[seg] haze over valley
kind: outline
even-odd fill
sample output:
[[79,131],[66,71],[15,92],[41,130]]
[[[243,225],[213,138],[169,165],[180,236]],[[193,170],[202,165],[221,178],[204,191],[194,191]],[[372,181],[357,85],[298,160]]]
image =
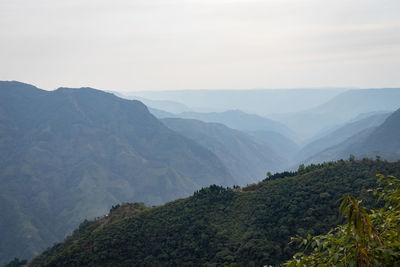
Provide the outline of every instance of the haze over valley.
[[[312,109],[293,113],[283,111],[283,120],[272,119],[256,114],[250,114],[237,109],[218,112],[194,112],[189,105],[166,99],[166,107],[175,106],[185,107],[186,111],[174,113],[157,109],[155,113],[150,105],[160,108],[164,100],[147,101],[149,107],[136,100],[128,100],[103,91],[90,88],[62,88],[52,91],[46,91],[25,83],[4,81],[0,83],[1,137],[1,207],[8,215],[0,228],[3,238],[0,245],[3,261],[15,256],[29,259],[51,244],[60,241],[83,220],[102,216],[114,205],[126,202],[143,202],[147,205],[159,205],[175,199],[189,196],[195,191],[213,184],[225,186],[244,186],[258,182],[277,172],[296,170],[300,164],[319,163],[347,158],[351,155],[358,159],[379,157],[383,160],[396,161],[400,159],[399,127],[399,89],[369,89],[344,91],[327,99]],[[291,114],[307,126],[307,118],[314,118],[314,128],[325,130],[314,131],[314,135],[304,135],[305,131],[287,124]],[[371,101],[370,105],[352,107],[349,102],[362,102],[372,94],[377,102]],[[331,105],[339,106],[342,113],[351,114],[346,121]],[[286,91],[285,95],[298,94],[295,89]],[[251,95],[260,92],[249,90],[240,93]],[[286,101],[289,106],[295,97],[289,97]],[[319,94],[320,90],[314,89],[306,92]]]
[[400,0],[325,0],[96,0],[1,0],[0,8],[0,267],[39,266],[253,266],[400,266],[400,15]]

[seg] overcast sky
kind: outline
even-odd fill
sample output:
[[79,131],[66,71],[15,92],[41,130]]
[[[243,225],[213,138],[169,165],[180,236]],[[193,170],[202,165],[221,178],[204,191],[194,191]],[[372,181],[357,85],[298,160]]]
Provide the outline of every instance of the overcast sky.
[[400,0],[163,0],[0,0],[0,80],[15,80],[31,83],[41,88],[52,89],[62,86],[74,87],[89,86],[101,89],[121,91],[183,89],[236,89],[259,88],[336,87],[400,87]]

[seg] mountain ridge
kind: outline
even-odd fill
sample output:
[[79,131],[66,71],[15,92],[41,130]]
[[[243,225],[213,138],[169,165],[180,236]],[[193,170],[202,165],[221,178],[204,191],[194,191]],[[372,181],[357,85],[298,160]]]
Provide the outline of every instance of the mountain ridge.
[[316,107],[297,113],[279,114],[271,115],[270,117],[283,123],[304,137],[309,137],[327,127],[331,127],[345,122],[350,118],[353,118],[360,114],[376,111],[394,112],[398,107],[398,99],[400,99],[400,88],[383,88],[381,89],[369,89],[349,90],[339,94],[330,100]]
[[400,143],[398,134],[400,131],[400,108],[387,117],[383,123],[378,126],[368,128],[350,137],[344,141],[332,147],[326,149],[310,157],[306,162],[309,163],[316,163],[325,160],[335,160],[341,158],[346,158],[350,155],[354,155],[358,158],[368,156],[373,157],[378,156],[395,161],[400,157]]
[[[194,190],[213,183],[225,185],[235,184],[234,180],[219,159],[211,152],[191,140],[172,131],[148,112],[147,107],[140,102],[118,98],[112,94],[89,88],[72,89],[63,87],[53,91],[46,91],[26,84],[15,82],[0,82],[0,199],[0,209],[8,211],[8,217],[0,216],[0,228],[2,239],[0,243],[0,260],[3,261],[12,256],[27,258],[60,239],[77,225],[83,218],[91,218],[101,215],[114,204],[126,201],[141,201],[150,204],[160,204],[173,199],[191,194]],[[12,255],[17,251],[18,255]]]
[[274,172],[282,170],[289,165],[288,162],[282,155],[252,136],[242,132],[230,128],[220,123],[208,123],[193,119],[169,118],[160,120],[168,127],[177,132],[197,142],[210,150],[219,157],[231,174],[241,186],[259,181],[265,177],[267,171]]
[[200,120],[206,122],[210,122],[221,123],[233,129],[239,130],[245,132],[252,132],[260,130],[269,131],[273,131],[283,135],[291,139],[296,137],[295,133],[289,128],[285,125],[277,121],[260,116],[255,114],[251,114],[244,112],[240,110],[226,110],[228,111],[220,112],[199,113],[197,112],[185,112],[176,114],[176,118],[177,117],[188,119],[195,119]]
[[390,113],[384,113],[382,114],[377,114],[364,118],[358,120],[352,121],[317,139],[310,143],[305,146],[297,153],[296,158],[300,161],[304,160],[312,156],[317,153],[325,150],[340,143],[353,136],[369,128],[376,127],[383,123]]

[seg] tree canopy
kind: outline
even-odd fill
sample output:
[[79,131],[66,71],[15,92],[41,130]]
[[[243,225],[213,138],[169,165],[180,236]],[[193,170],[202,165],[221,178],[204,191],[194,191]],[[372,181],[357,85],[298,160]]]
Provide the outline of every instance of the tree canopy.
[[379,188],[370,190],[374,195],[378,195],[380,200],[384,201],[384,206],[379,209],[371,209],[369,210],[360,204],[363,202],[351,196],[345,196],[340,207],[340,215],[346,217],[347,223],[339,226],[331,230],[328,234],[311,237],[311,235],[304,239],[298,237],[292,240],[299,242],[300,246],[304,246],[306,251],[311,250],[312,254],[306,255],[301,252],[296,254],[293,259],[285,264],[290,267],[313,266],[400,266],[400,179],[390,176],[379,175]]
[[302,167],[296,172],[273,175],[260,183],[241,188],[226,188],[215,185],[201,189],[188,198],[174,201],[162,206],[149,208],[131,204],[131,208],[125,205],[115,208],[104,218],[86,222],[62,243],[56,245],[43,253],[31,262],[31,266],[65,266],[73,262],[82,266],[94,265],[109,266],[196,266],[200,264],[207,266],[260,266],[269,264],[276,265],[281,264],[292,258],[294,254],[300,251],[295,244],[288,244],[291,236],[301,236],[326,234],[331,229],[340,223],[337,200],[349,194],[356,196],[367,208],[378,209],[384,206],[367,189],[376,187],[376,173],[400,175],[400,162],[390,163],[383,161],[366,160],[356,161],[340,161]]

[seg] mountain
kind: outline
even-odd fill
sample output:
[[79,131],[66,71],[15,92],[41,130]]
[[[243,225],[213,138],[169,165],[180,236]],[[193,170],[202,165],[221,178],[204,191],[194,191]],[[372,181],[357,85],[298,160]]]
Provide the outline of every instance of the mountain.
[[196,112],[187,112],[176,114],[177,117],[188,119],[195,119],[200,120],[206,122],[211,122],[220,123],[225,125],[231,128],[246,132],[263,131],[273,131],[290,138],[296,136],[290,129],[283,124],[279,122],[260,116],[254,114],[250,114],[243,112],[239,110],[227,110],[229,111],[221,112],[200,113]]
[[167,126],[182,135],[195,141],[211,151],[220,158],[222,162],[236,180],[240,186],[256,182],[264,178],[267,171],[274,172],[282,170],[288,165],[288,161],[277,152],[266,145],[262,142],[251,136],[218,123],[206,123],[198,120],[174,118],[160,120]]
[[347,118],[354,115],[373,111],[384,110],[395,110],[399,107],[400,92],[400,88],[384,88],[380,89],[372,89],[350,90],[342,93],[338,95],[331,100],[324,104],[310,110],[316,113],[332,113],[337,115],[337,117]]
[[310,143],[305,146],[297,153],[296,157],[299,162],[308,158],[320,152],[325,150],[330,147],[334,146],[343,142],[347,139],[367,129],[372,127],[376,127],[383,123],[390,113],[380,113],[358,120],[354,121],[343,126]]
[[222,266],[262,266],[282,263],[293,256],[298,250],[297,245],[293,246],[289,245],[290,237],[298,235],[305,238],[308,234],[315,235],[328,232],[332,227],[340,223],[338,216],[338,199],[349,193],[362,200],[367,207],[377,207],[377,200],[366,190],[377,186],[376,173],[400,176],[400,162],[392,163],[381,161],[364,160],[362,161],[341,161],[309,166],[292,173],[287,172],[276,174],[257,184],[242,188],[228,189],[214,185],[200,190],[190,197],[171,202],[159,207],[147,208],[140,204],[125,204],[110,211],[107,216],[91,222],[86,221],[69,237],[63,242],[45,251],[31,262],[29,266],[67,266],[73,264],[83,266]]
[[60,88],[54,91],[44,91],[33,86],[17,82],[0,82],[0,213],[0,262],[7,260],[15,256],[21,258],[29,258],[54,242],[60,240],[85,218],[93,218],[105,213],[113,204],[129,201],[138,201],[153,205],[189,195],[199,188],[212,184],[232,185],[236,182],[231,176],[217,156],[193,141],[178,134],[171,130],[149,113],[145,105],[138,101],[125,100],[108,93],[89,88],[72,89],[68,88]]
[[400,108],[399,108],[385,120],[385,122],[381,125],[372,133],[368,137],[359,147],[360,152],[365,153],[370,151],[391,152],[396,153],[400,153]]
[[299,149],[299,145],[289,138],[278,133],[273,131],[269,131],[257,130],[259,131],[255,131],[249,132],[249,134],[257,138],[263,142],[265,144],[273,149],[273,150],[278,151],[283,156],[288,159],[292,159],[294,155]]
[[386,88],[384,89],[373,89],[351,90],[341,93],[329,101],[314,108],[309,109],[305,111],[294,113],[269,115],[269,117],[282,122],[294,131],[304,138],[308,138],[320,131],[327,128],[341,124],[360,114],[377,111],[383,111],[392,112],[399,107],[400,92],[400,88]]
[[354,155],[358,158],[380,156],[385,159],[393,161],[400,159],[400,140],[399,136],[400,130],[400,109],[399,109],[393,113],[379,126],[366,129],[363,131],[352,136],[341,143],[327,149],[309,158],[306,162],[309,163],[313,163],[338,159],[349,157],[350,154]]
[[392,112],[384,111],[374,111],[372,112],[362,113],[350,119],[345,121],[345,122],[333,125],[334,126],[327,127],[318,132],[314,135],[307,139],[303,141],[302,146],[304,147],[309,144],[332,133],[333,132],[349,124],[353,123],[357,121],[360,121],[369,117],[373,117],[375,115],[380,115],[384,116],[385,113],[388,117],[391,113]]
[[[198,112],[222,112],[228,110],[234,110],[238,109],[251,114],[256,114],[262,116],[267,116],[272,113],[280,113],[297,112],[313,108],[328,101],[345,90],[340,88],[303,89],[299,88],[297,89],[257,89],[235,90],[194,90],[162,91],[143,91],[135,92],[136,96],[154,100],[164,100],[175,101],[186,105]],[[159,109],[166,110],[160,107]]]

